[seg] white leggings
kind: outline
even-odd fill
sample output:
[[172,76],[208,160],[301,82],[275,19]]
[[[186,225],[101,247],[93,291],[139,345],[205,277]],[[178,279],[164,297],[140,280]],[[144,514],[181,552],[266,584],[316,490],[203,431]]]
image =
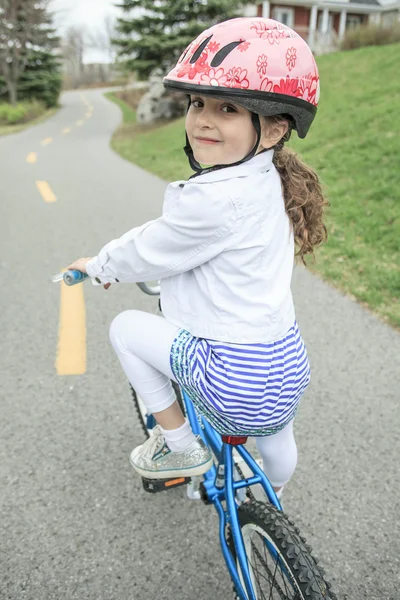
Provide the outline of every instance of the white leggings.
[[[140,396],[150,413],[156,413],[166,409],[172,405],[176,399],[170,379],[176,380],[170,366],[170,349],[179,329],[162,317],[135,310],[128,310],[118,315],[113,321],[110,328],[110,339],[125,373],[132,386]],[[289,481],[295,469],[297,462],[297,449],[293,433],[293,419],[285,428],[273,435],[256,438],[257,448],[262,458],[264,471],[274,487],[280,487]]]

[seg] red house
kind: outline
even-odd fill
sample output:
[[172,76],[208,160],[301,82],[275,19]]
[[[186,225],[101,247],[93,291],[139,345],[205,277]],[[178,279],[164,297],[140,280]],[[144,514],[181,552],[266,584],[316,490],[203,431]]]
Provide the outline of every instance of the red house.
[[304,38],[315,53],[329,52],[337,48],[338,43],[343,37],[347,29],[368,23],[380,23],[387,25],[400,19],[400,1],[386,0],[335,0],[275,0],[245,6],[245,16],[260,16],[274,19],[292,28]]

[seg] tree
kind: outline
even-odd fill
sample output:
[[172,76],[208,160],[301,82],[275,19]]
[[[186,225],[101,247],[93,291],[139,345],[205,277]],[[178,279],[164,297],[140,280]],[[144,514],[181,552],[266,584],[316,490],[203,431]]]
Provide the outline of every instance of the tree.
[[35,50],[29,54],[27,66],[22,74],[18,83],[18,98],[21,100],[37,100],[43,103],[47,107],[52,107],[57,105],[62,85],[62,79],[60,71],[60,62],[57,56],[51,53],[39,50]]
[[108,60],[108,64],[112,65],[115,63],[116,55],[115,47],[113,43],[113,39],[116,34],[116,19],[110,14],[105,16],[102,29],[97,30],[91,37],[91,47],[100,50],[105,55],[107,55]]
[[126,57],[125,65],[132,70],[136,71],[139,78],[146,78],[154,68],[159,67],[165,70],[178,58],[185,47],[202,31],[212,25],[221,21],[238,15],[238,9],[244,4],[246,0],[173,0],[124,0],[122,5],[117,5],[127,14],[127,18],[119,18],[117,22],[117,36],[114,42],[119,49],[118,54],[122,57]]
[[51,16],[47,11],[48,0],[0,0],[0,74],[5,82],[10,103],[16,105],[18,97],[18,85],[23,74],[31,61],[35,61],[34,54],[41,51],[43,57],[53,52],[58,43],[58,39],[51,25]]
[[88,32],[85,27],[70,26],[65,33],[62,44],[62,50],[68,74],[72,79],[72,83],[73,87],[77,87],[82,82],[83,70],[84,72],[83,58],[85,51],[90,45]]

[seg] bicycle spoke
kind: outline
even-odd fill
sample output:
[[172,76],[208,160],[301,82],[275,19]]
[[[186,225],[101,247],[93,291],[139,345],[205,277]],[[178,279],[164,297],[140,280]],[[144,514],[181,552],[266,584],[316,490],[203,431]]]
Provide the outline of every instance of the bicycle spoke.
[[[257,564],[257,560],[250,562],[250,566],[254,575],[258,588],[263,597],[259,600],[274,600],[274,592],[275,590],[281,600],[297,600],[301,598],[298,592],[293,585],[289,578],[289,589],[286,582],[287,575],[282,568],[282,563],[278,555],[274,563],[274,570],[269,566],[268,559],[272,560],[272,556],[268,551],[265,541],[258,533],[258,536],[263,543],[264,553],[264,558],[256,546],[254,541],[251,541],[252,554],[260,563],[262,571]],[[267,584],[269,592],[267,599],[262,588],[262,580]],[[280,581],[276,580],[278,572],[280,576]]]
[[[269,588],[270,588],[272,594],[274,582],[274,575],[268,565],[264,562],[263,567],[264,572],[256,570],[257,572],[263,580],[267,582]],[[260,553],[258,549],[254,546],[254,542],[252,544],[254,551],[254,553],[259,559],[262,558]],[[287,596],[283,596],[282,591],[274,587],[280,596],[281,600],[287,600]],[[263,594],[263,599],[267,600],[264,595],[260,584],[260,590]],[[267,578],[265,574],[265,569],[267,572],[269,577]],[[253,570],[254,571],[253,565],[251,565]],[[272,598],[271,594],[269,598]]]
[[[274,576],[275,578],[275,574],[278,567],[278,563],[279,563],[280,571],[283,582],[285,589],[285,598],[287,598],[288,590],[286,584],[286,579],[283,574],[282,570],[281,561],[278,555],[276,558],[276,564]],[[267,546],[264,542],[263,544],[264,550],[264,554],[266,555],[267,551]],[[268,551],[268,556],[270,556],[270,554]],[[267,557],[266,557],[266,561],[267,561]],[[280,593],[279,590],[278,593]]]

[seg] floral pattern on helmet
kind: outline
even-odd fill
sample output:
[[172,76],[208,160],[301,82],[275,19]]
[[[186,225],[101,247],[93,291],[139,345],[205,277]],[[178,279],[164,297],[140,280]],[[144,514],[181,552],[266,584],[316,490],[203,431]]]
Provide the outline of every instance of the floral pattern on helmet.
[[213,53],[215,53],[219,50],[220,46],[220,44],[216,42],[210,41],[206,48],[206,50],[207,50]]
[[209,85],[217,87],[226,84],[228,77],[224,72],[223,68],[213,69],[215,68],[210,68],[209,70],[202,74],[201,79],[199,83],[205,85]]
[[296,48],[292,47],[287,50],[285,57],[286,57],[286,64],[290,71],[294,68],[296,63],[297,57],[297,53]]
[[288,74],[285,79],[281,79],[279,83],[273,86],[273,92],[276,93],[293,96],[297,97],[300,95],[299,86],[299,78],[291,78]]
[[288,37],[288,33],[284,25],[279,24],[275,27],[271,28],[267,23],[262,21],[258,21],[252,25],[251,29],[255,30],[256,34],[263,39],[267,39],[269,43],[273,45],[274,43],[279,44],[280,39]]
[[250,42],[246,41],[244,41],[237,47],[240,52],[243,52],[247,50],[250,46]]
[[257,71],[261,79],[266,73],[268,64],[268,60],[267,55],[263,54],[259,56],[257,60]]
[[205,73],[209,70],[209,66],[207,62],[208,56],[208,52],[203,52],[199,59],[194,63],[190,63],[191,53],[189,56],[183,63],[182,66],[178,72],[178,77],[181,78],[187,75],[191,80],[195,78],[197,74]]
[[307,78],[302,78],[299,84],[299,97],[312,104],[317,105],[319,98],[319,79],[310,73]]
[[249,81],[247,77],[248,72],[247,69],[242,69],[239,67],[230,69],[227,74],[227,85],[230,87],[235,88],[248,89],[249,85]]
[[260,91],[271,92],[273,91],[273,81],[272,81],[267,78],[265,78],[261,83],[260,87]]

